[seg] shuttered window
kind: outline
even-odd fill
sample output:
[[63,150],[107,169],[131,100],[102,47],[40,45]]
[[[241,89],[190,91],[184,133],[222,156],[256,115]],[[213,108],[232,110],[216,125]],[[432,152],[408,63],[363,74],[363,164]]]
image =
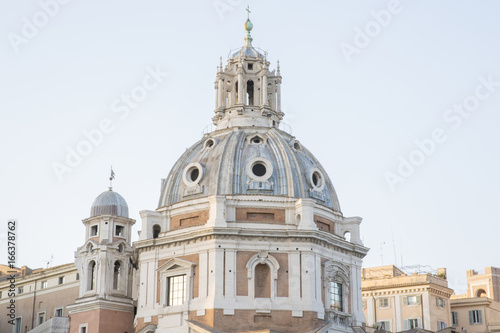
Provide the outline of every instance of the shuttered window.
[[481,310],[472,310],[470,311],[469,312],[469,320],[470,324],[482,324],[482,315]]

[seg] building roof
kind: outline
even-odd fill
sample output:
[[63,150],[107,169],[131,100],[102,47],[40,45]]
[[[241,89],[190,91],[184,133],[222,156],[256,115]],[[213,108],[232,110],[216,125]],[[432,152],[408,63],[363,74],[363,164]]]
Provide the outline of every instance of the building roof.
[[91,207],[91,213],[90,217],[93,217],[103,215],[111,215],[129,218],[128,206],[125,200],[121,195],[116,192],[112,191],[112,188],[110,186],[109,190],[102,193],[95,199]]

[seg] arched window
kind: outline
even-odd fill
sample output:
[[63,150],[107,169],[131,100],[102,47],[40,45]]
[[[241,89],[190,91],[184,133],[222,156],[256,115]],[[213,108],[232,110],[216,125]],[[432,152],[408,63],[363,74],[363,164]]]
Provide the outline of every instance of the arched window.
[[255,298],[271,298],[271,274],[270,267],[266,264],[261,264],[255,265],[255,279],[254,277],[255,283],[254,287],[255,293]]
[[247,263],[248,288],[250,297],[259,298],[275,298],[277,295],[277,287],[278,273],[280,266],[277,260],[266,251],[262,250],[257,254],[251,257]]
[[87,289],[88,291],[93,290],[95,289],[96,269],[96,264],[94,260],[91,260],[89,263],[88,267],[87,276]]
[[161,227],[157,224],[153,226],[153,237],[154,239],[159,237],[159,233],[161,232]]
[[[326,290],[325,295],[325,307],[327,311],[342,312],[348,312],[349,310],[348,300],[349,288],[349,269],[344,265],[340,263],[332,261],[325,262],[325,286]],[[335,316],[337,315],[333,314],[331,315]]]
[[113,284],[113,289],[116,290],[120,289],[120,270],[121,266],[119,261],[116,261],[114,265]]
[[248,80],[247,83],[247,95],[248,105],[254,105],[254,83],[252,80]]
[[477,297],[487,297],[487,294],[485,290],[483,289],[478,289],[476,293]]

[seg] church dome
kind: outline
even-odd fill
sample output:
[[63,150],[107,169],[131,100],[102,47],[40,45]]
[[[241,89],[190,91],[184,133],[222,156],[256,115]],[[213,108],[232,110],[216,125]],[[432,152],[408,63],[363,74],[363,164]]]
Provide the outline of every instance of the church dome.
[[206,135],[185,152],[175,164],[163,185],[158,207],[168,206],[181,201],[216,195],[259,195],[314,199],[317,203],[328,207],[340,213],[340,207],[335,190],[326,172],[315,157],[291,135],[274,127],[233,127],[221,130],[217,130]]
[[245,25],[246,34],[244,47],[230,58],[226,66],[219,66],[215,84],[216,102],[213,120],[216,130],[207,134],[184,153],[175,164],[167,178],[163,183],[159,203],[159,209],[183,201],[211,196],[237,196],[241,195],[254,196],[256,200],[263,200],[262,196],[271,197],[312,199],[340,214],[340,206],[333,186],[326,172],[316,158],[290,134],[279,129],[284,114],[281,110],[281,78],[279,63],[276,70],[270,70],[268,61],[252,47],[250,31],[253,26],[248,19]]
[[129,218],[128,206],[125,200],[121,195],[111,189],[102,193],[95,199],[91,207],[91,217],[103,215],[111,215]]

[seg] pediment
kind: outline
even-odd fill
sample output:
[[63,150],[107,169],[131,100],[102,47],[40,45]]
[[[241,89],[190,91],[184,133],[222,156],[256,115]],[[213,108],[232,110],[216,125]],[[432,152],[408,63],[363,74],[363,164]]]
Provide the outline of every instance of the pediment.
[[157,271],[164,272],[174,270],[188,269],[196,265],[196,263],[195,263],[181,259],[175,258],[169,260],[158,268]]

